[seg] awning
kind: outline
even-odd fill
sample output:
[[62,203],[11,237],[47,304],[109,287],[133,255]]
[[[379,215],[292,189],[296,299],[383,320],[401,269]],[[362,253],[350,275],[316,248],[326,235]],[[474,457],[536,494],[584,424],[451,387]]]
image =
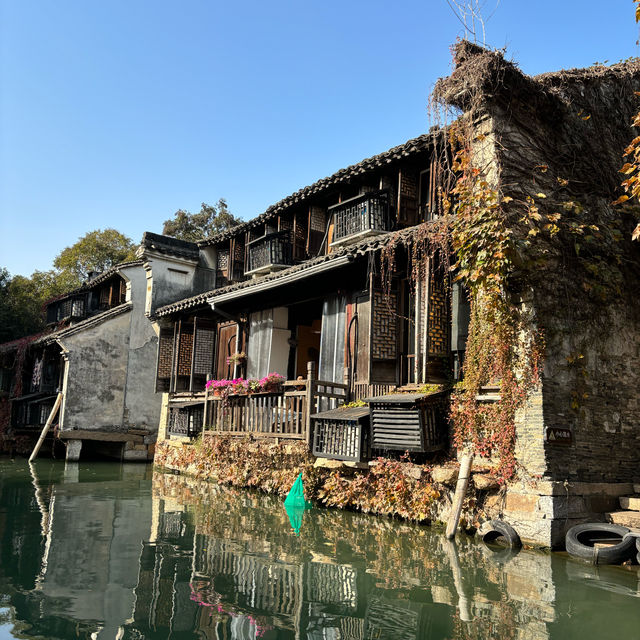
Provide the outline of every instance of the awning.
[[253,285],[246,286],[234,291],[219,295],[213,295],[207,298],[208,304],[214,304],[226,302],[239,299],[247,296],[277,288],[295,282],[306,279],[310,277],[345,265],[353,261],[354,255],[347,255],[326,261],[308,268],[301,268],[300,270]]

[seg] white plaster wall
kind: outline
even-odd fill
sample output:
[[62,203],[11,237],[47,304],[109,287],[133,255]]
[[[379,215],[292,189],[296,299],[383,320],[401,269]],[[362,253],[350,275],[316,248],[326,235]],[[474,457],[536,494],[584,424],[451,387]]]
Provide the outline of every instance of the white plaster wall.
[[128,360],[130,323],[132,314],[129,310],[102,323],[58,339],[64,351],[66,359],[64,386],[64,400],[61,424],[63,430],[79,429],[116,430],[122,425]]
[[131,314],[126,381],[124,399],[123,424],[128,427],[145,428],[156,433],[158,427],[162,400],[161,394],[155,394],[155,379],[158,338],[156,328],[145,314],[146,282],[146,273],[139,267],[124,268],[121,272],[127,281],[133,307]]
[[146,256],[145,268],[146,272],[146,299],[145,310],[147,314],[153,314],[155,310],[162,306],[194,294],[193,283],[197,263],[167,256]]

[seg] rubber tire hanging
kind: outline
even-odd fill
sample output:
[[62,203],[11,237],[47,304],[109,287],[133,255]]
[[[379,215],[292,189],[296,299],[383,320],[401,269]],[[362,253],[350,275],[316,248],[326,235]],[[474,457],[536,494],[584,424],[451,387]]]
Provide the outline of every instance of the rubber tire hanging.
[[[587,523],[573,526],[568,530],[565,540],[566,550],[571,556],[585,560],[595,564],[619,564],[633,557],[636,552],[636,540],[633,536],[625,537],[629,532],[628,528],[618,525],[606,523]],[[598,541],[616,539],[621,539],[617,544],[600,548],[594,546]]]

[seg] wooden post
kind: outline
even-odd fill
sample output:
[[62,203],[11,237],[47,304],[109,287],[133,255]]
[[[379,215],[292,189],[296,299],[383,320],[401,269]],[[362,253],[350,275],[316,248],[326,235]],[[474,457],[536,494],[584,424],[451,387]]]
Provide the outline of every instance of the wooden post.
[[313,361],[307,362],[306,400],[306,411],[305,420],[307,433],[306,434],[307,443],[310,451],[312,449],[312,444],[313,436],[311,426],[310,417],[313,411],[313,406],[316,388],[315,365]]
[[462,505],[467,489],[470,475],[470,471],[473,458],[473,454],[466,450],[462,456],[452,507],[452,511],[446,529],[446,538],[451,539],[455,537],[455,533],[458,525],[462,509]]
[[210,422],[211,422],[209,414],[210,410],[209,403],[209,389],[208,384],[211,378],[211,374],[209,372],[206,376],[205,391],[204,407],[203,426],[202,430],[203,432],[203,439],[204,437],[204,431],[207,430],[207,427],[211,428]]
[[62,393],[58,393],[56,400],[42,431],[40,436],[29,459],[29,462],[33,462],[36,458],[47,434],[60,407],[63,395]]

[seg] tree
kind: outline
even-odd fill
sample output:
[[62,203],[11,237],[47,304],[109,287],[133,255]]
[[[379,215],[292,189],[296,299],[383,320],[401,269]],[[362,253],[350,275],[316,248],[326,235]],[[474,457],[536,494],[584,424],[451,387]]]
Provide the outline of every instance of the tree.
[[87,279],[89,271],[101,272],[121,262],[133,259],[135,255],[135,245],[131,239],[114,229],[108,228],[103,231],[99,230],[93,231],[80,238],[75,244],[62,250],[54,260],[53,265],[69,282],[72,276],[75,280],[76,286]]
[[35,271],[30,278],[21,275],[11,276],[6,268],[0,268],[0,343],[41,331],[44,327],[43,308],[47,300],[71,290],[78,285],[76,278],[64,272],[59,273],[55,271]]
[[135,257],[135,246],[129,238],[113,229],[92,231],[81,238],[73,245],[62,250],[54,260],[55,269],[44,271],[34,271],[30,277],[20,275],[12,276],[6,268],[0,268],[0,343],[38,332],[44,329],[43,307],[48,300],[77,288],[87,279],[88,271],[103,271],[116,264]]
[[181,209],[176,212],[174,218],[164,222],[162,233],[179,239],[195,242],[231,228],[241,223],[242,220],[232,215],[225,200],[221,198],[214,206],[202,203],[200,213],[191,213]]

